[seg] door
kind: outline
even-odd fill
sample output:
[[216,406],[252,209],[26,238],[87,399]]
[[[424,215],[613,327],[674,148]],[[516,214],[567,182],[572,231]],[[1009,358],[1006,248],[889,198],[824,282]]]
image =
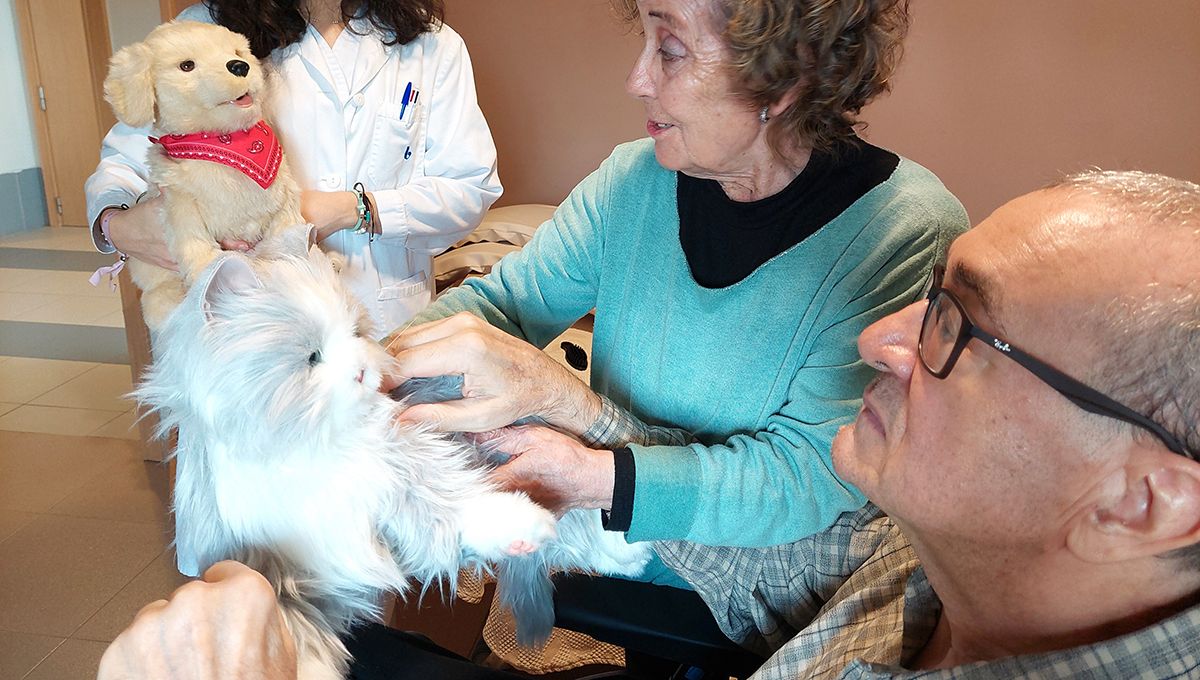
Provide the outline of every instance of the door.
[[22,50],[33,108],[50,218],[53,226],[87,226],[84,182],[96,167],[101,139],[115,121],[102,96],[102,85],[111,51],[104,3],[93,0],[15,0],[22,38]]

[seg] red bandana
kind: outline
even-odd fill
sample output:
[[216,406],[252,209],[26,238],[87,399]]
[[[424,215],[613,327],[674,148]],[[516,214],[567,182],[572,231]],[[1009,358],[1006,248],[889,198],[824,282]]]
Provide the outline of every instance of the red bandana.
[[278,173],[282,158],[282,148],[272,130],[265,122],[261,120],[247,130],[224,134],[202,132],[183,135],[171,134],[160,138],[150,137],[150,141],[163,146],[167,156],[180,159],[204,160],[218,163],[237,169],[252,179],[264,189],[270,187]]

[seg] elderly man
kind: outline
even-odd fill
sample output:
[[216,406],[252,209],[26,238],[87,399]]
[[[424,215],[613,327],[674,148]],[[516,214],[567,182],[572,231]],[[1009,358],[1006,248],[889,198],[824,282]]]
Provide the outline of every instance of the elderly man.
[[865,390],[863,409],[832,445],[835,468],[875,504],[842,516],[833,529],[794,544],[764,550],[735,550],[673,544],[659,547],[664,560],[697,587],[729,637],[766,652],[783,645],[759,672],[763,678],[896,677],[918,669],[946,669],[920,677],[1163,678],[1200,675],[1200,426],[1200,185],[1139,173],[1087,173],[1010,202],[952,245],[945,268],[935,271],[927,299],[872,325],[859,337],[860,354],[881,373]]
[[[833,443],[837,472],[864,491],[874,504],[842,516],[831,529],[793,544],[767,549],[728,549],[669,542],[656,546],[662,558],[699,590],[729,637],[772,656],[758,674],[761,678],[892,677],[1183,678],[1200,672],[1200,357],[1200,185],[1138,173],[1087,173],[1018,199],[954,242],[944,268],[935,271],[927,299],[871,326],[859,338],[860,353],[881,375],[867,388],[859,417]],[[286,671],[289,667],[277,620],[258,608],[221,606],[217,596],[198,595],[152,608],[106,654],[100,677],[122,677],[121,668],[148,668],[174,653],[220,658],[229,645]],[[222,616],[236,619],[239,636],[191,636],[220,642],[161,646],[184,621],[209,620],[220,629]],[[239,601],[271,601],[266,583],[243,575],[208,586],[216,593],[233,589]],[[248,625],[236,609],[255,612]]]

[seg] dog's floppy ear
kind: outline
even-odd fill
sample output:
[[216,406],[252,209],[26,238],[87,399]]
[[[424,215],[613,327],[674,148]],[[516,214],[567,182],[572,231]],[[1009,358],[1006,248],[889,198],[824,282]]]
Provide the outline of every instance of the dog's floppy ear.
[[155,112],[155,91],[152,70],[152,49],[145,43],[135,43],[120,49],[111,59],[108,75],[103,84],[105,99],[110,103],[117,118],[122,122],[134,127],[144,127],[154,122]]
[[254,272],[247,257],[236,253],[224,253],[207,269],[205,275],[195,284],[202,287],[200,299],[206,322],[212,319],[214,300],[217,296],[261,288],[263,283]]

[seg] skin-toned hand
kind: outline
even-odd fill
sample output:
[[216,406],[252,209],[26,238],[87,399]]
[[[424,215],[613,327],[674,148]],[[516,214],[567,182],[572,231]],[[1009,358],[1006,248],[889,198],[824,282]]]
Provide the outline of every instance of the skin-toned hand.
[[[126,210],[110,208],[114,213],[109,222],[109,234],[112,245],[130,257],[173,271],[178,271],[178,265],[166,246],[163,213],[163,194],[144,200]],[[257,244],[242,240],[225,239],[218,242],[222,249],[248,252]]]
[[164,238],[163,203],[162,194],[143,201],[125,210],[110,208],[114,213],[109,221],[109,235],[111,243],[121,252],[141,261],[174,271],[178,271],[178,265],[169,252]]
[[[351,228],[356,224],[358,216],[357,211],[357,195],[351,191],[327,192],[304,190],[301,197],[301,211],[305,220],[317,227],[317,242],[321,242],[338,231]],[[378,215],[373,214],[371,229],[375,233],[380,233]],[[367,191],[366,196],[371,205],[375,205],[373,195]]]
[[401,413],[400,420],[428,422],[441,431],[482,432],[502,427],[526,417],[535,416],[564,431],[580,435],[596,420],[601,408],[600,398],[567,369],[537,348],[466,312],[411,328],[393,338],[387,349],[396,359],[392,369],[397,373],[385,377],[385,391],[411,378],[463,374],[463,399],[435,404],[413,405]]
[[491,477],[504,489],[524,491],[536,502],[560,515],[570,509],[589,508],[611,509],[614,478],[613,452],[590,449],[572,437],[543,426],[518,426],[499,429],[474,436],[477,443],[492,447],[513,457],[510,461],[494,470]]
[[101,659],[97,680],[296,680],[297,662],[294,642],[284,623],[273,589],[262,575],[239,562],[219,562],[206,571],[201,580],[191,582],[176,590],[169,599],[150,603],[137,614],[132,624],[113,641]]

